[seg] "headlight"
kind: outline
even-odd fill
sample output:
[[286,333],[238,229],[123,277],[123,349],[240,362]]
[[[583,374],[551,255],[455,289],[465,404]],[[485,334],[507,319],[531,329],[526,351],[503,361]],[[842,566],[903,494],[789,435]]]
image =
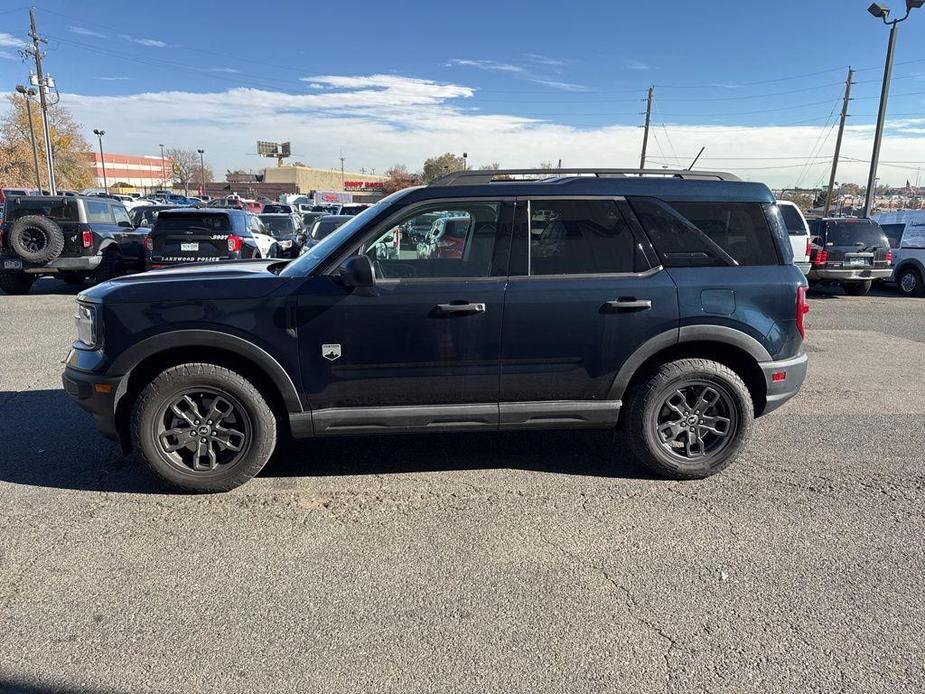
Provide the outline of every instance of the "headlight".
[[88,347],[93,348],[98,347],[98,337],[96,310],[94,306],[78,303],[75,319],[78,340]]

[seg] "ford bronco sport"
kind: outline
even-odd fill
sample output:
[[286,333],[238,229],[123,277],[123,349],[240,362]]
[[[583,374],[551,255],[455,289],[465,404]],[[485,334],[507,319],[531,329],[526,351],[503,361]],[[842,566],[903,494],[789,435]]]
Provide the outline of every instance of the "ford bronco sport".
[[[66,393],[94,416],[101,432],[136,450],[156,474],[179,488],[202,491],[229,490],[254,476],[265,465],[280,438],[381,433],[624,427],[630,452],[657,473],[676,479],[700,478],[722,470],[738,455],[752,431],[753,417],[771,412],[798,392],[808,365],[803,349],[806,280],[793,262],[786,228],[769,188],[724,173],[610,170],[456,172],[428,186],[398,191],[350,220],[294,261],[258,260],[193,265],[116,279],[77,296],[77,339],[67,358],[63,380]],[[420,217],[466,219],[458,254],[421,256],[406,247],[388,258],[376,252],[377,243]]]

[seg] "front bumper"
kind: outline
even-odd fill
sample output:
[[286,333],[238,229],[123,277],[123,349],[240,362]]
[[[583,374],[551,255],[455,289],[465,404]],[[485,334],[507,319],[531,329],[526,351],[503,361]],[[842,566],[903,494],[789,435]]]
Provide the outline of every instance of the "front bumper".
[[780,407],[791,398],[797,394],[805,379],[808,363],[808,357],[804,352],[797,356],[786,360],[759,363],[764,375],[766,383],[766,404],[761,414],[766,414]]
[[105,436],[110,439],[119,440],[115,422],[115,412],[121,377],[109,378],[93,373],[82,371],[66,365],[62,378],[63,387],[65,391],[74,401],[80,407],[93,415],[97,429]]
[[893,272],[892,268],[869,268],[859,267],[857,268],[829,269],[825,268],[813,268],[809,273],[808,277],[813,280],[834,281],[844,282],[845,281],[865,281],[883,279],[887,279],[891,277]]

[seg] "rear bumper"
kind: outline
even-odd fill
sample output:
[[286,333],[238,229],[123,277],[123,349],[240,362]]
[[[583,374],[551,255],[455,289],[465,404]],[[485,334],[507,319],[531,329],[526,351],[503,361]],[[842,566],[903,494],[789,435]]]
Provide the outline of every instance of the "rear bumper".
[[759,363],[764,375],[766,383],[766,405],[761,414],[766,414],[773,411],[781,406],[797,394],[805,379],[808,363],[808,357],[804,352],[797,356],[786,360]]
[[[91,256],[69,257],[60,257],[54,260],[44,264],[31,264],[22,260],[22,271],[29,274],[53,274],[64,271],[89,272],[95,271],[102,261],[102,256],[98,255]],[[12,259],[21,260],[13,256],[3,256]]]
[[861,268],[828,269],[824,268],[813,268],[809,273],[808,278],[815,280],[844,281],[864,281],[890,278],[893,272],[892,268]]

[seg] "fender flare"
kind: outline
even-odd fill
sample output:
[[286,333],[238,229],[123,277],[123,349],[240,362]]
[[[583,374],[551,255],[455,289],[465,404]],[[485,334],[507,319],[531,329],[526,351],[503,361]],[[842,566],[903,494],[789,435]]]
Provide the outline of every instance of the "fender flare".
[[[232,334],[218,331],[194,329],[167,332],[155,335],[140,341],[121,353],[114,361],[107,371],[107,375],[116,376],[125,376],[145,359],[167,350],[182,347],[214,347],[233,353],[254,363],[265,372],[280,392],[289,413],[300,413],[304,411],[297,389],[288,373],[278,361],[268,352],[254,343]],[[126,386],[128,379],[122,379],[119,390],[123,390]]]
[[676,345],[691,342],[709,342],[720,343],[735,347],[750,355],[758,363],[772,361],[772,357],[765,347],[755,338],[740,330],[720,325],[685,326],[658,334],[645,342],[626,359],[615,377],[607,397],[614,400],[622,400],[629,382],[644,362],[659,352]]
[[911,257],[902,260],[899,265],[896,266],[893,271],[893,279],[898,278],[900,272],[910,265],[918,270],[919,274],[925,279],[925,264],[918,257]]
[[101,255],[110,249],[115,246],[121,255],[121,247],[115,239],[109,238],[103,240],[100,245],[99,249],[98,254]]

